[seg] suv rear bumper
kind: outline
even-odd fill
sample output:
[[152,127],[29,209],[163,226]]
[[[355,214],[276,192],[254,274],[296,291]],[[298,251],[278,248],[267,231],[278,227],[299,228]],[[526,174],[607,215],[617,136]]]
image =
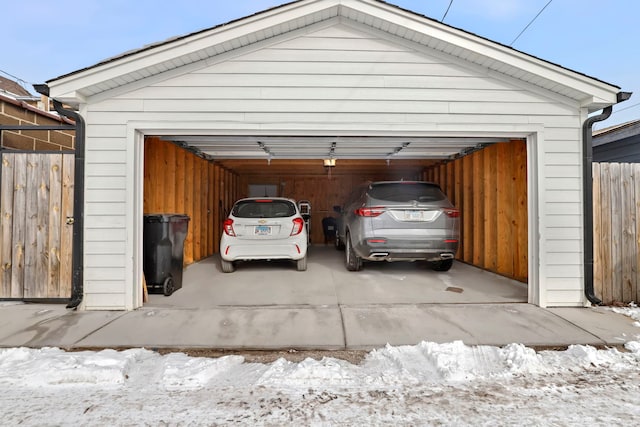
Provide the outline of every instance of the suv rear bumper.
[[375,243],[370,243],[366,241],[354,244],[354,250],[357,255],[364,260],[373,261],[439,261],[454,258],[458,248],[458,242],[445,242],[439,239],[410,244],[404,241],[402,245],[394,245],[393,242]]

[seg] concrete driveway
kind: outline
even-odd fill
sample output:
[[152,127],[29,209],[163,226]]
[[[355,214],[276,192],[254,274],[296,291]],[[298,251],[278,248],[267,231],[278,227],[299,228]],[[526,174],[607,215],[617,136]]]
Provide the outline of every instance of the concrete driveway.
[[222,273],[214,257],[188,267],[184,273],[184,286],[169,297],[154,294],[142,309],[131,311],[68,311],[61,305],[0,303],[0,345],[5,347],[118,348],[140,347],[173,349],[278,350],[286,349],[345,350],[367,350],[387,345],[414,345],[422,341],[445,342],[460,340],[469,345],[505,345],[513,343],[542,347],[577,344],[600,345],[620,345],[627,341],[640,339],[640,330],[630,318],[603,308],[541,308],[527,303],[527,286],[457,262],[448,273],[435,272],[419,264],[367,264],[362,272],[347,272],[342,265],[341,254],[331,247],[315,246],[311,250],[307,272],[297,272],[292,263],[247,263],[230,274]]
[[361,272],[348,272],[343,265],[343,252],[337,251],[330,245],[315,245],[310,248],[307,272],[297,272],[293,263],[284,261],[241,263],[234,273],[221,273],[217,255],[190,266],[184,272],[182,288],[169,297],[151,293],[147,307],[164,307],[207,308],[219,306],[330,305],[422,304],[468,303],[527,303],[527,285],[456,261],[449,272],[435,272],[422,263],[388,262],[367,262]]

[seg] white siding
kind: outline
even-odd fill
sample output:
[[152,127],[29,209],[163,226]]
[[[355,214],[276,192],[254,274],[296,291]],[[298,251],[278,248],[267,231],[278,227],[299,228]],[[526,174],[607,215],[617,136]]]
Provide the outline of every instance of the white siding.
[[536,273],[543,293],[537,301],[544,306],[583,304],[581,256],[582,237],[580,125],[583,113],[578,106],[533,86],[487,72],[477,65],[463,64],[416,46],[382,39],[379,35],[344,25],[335,25],[254,51],[247,51],[215,64],[210,60],[180,76],[173,72],[164,81],[156,78],[145,88],[138,83],[128,93],[120,90],[116,96],[96,102],[89,101],[85,115],[88,123],[85,258],[85,308],[90,309],[124,309],[140,302],[127,300],[126,295],[137,295],[125,287],[139,284],[134,271],[125,268],[127,254],[134,253],[134,206],[127,194],[134,191],[130,160],[135,149],[130,128],[159,133],[198,131],[235,134],[286,133],[379,135],[384,134],[466,135],[477,136],[484,134],[519,136],[538,132],[536,145],[528,150],[538,159],[529,175],[538,179],[538,193],[528,196],[538,204],[538,212],[530,212],[539,222],[540,267]]

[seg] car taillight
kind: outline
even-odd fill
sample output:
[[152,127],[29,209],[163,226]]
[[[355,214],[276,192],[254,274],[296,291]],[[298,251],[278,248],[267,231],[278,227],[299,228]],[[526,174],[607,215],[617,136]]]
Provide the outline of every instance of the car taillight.
[[458,209],[452,208],[445,208],[447,209],[443,209],[444,213],[449,217],[452,218],[456,218],[460,217],[460,213]]
[[235,237],[236,235],[233,228],[233,220],[229,218],[226,218],[223,224],[223,227],[224,231],[227,235]]
[[361,208],[357,209],[354,211],[355,215],[363,217],[376,217],[382,214],[385,210],[384,208],[380,207],[371,207],[369,208]]
[[290,235],[293,236],[300,234],[304,226],[304,220],[301,218],[294,218],[293,221],[293,227]]

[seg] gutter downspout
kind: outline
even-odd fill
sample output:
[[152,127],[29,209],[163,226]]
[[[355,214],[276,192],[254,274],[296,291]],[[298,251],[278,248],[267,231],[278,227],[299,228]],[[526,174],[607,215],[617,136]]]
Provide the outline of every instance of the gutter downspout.
[[[63,107],[62,103],[52,98],[55,111],[61,115],[75,121],[74,190],[73,227],[72,276],[72,288],[71,299],[65,308],[72,309],[76,309],[82,302],[84,293],[83,284],[84,279],[83,274],[84,270],[83,261],[84,247],[83,249],[84,221],[84,183],[85,149],[85,122],[81,115],[77,112]],[[34,88],[37,92],[49,97],[49,87],[45,84],[34,85]]]
[[[583,231],[584,255],[584,294],[591,303],[597,306],[603,304],[601,300],[595,296],[594,285],[593,222],[593,175],[592,166],[593,158],[592,135],[592,126],[596,123],[607,119],[612,114],[613,106],[608,106],[602,110],[601,114],[586,119],[583,125],[582,131],[583,149],[583,188],[584,194],[583,207],[584,227]],[[624,101],[630,98],[633,93],[627,92],[618,92],[616,103]]]

